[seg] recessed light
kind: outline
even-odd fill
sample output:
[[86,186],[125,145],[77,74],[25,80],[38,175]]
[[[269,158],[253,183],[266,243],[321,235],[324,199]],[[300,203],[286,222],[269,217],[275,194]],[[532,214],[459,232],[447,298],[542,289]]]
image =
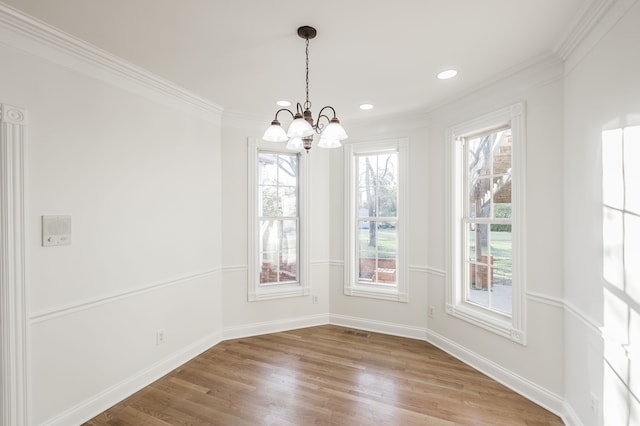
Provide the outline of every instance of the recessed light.
[[458,71],[454,69],[449,69],[451,70],[446,70],[441,72],[437,74],[437,78],[442,80],[447,79],[449,79],[454,77],[457,75]]
[[374,108],[374,105],[367,103],[363,104],[362,104],[358,107],[362,110],[370,110]]
[[276,102],[277,105],[283,107],[287,107],[291,105],[291,102],[286,100],[280,100]]

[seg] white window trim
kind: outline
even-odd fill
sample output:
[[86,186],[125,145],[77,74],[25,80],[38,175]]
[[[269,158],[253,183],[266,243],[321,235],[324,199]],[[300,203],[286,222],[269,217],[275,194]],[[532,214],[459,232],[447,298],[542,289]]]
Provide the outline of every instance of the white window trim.
[[304,153],[299,154],[299,186],[298,195],[299,217],[299,235],[298,281],[294,283],[285,283],[265,286],[260,284],[260,266],[259,243],[258,214],[258,184],[257,180],[258,156],[258,151],[270,151],[276,153],[292,154],[292,151],[286,150],[284,144],[267,142],[249,137],[248,142],[248,277],[248,301],[257,301],[310,295],[309,262],[309,196],[309,167],[308,156]]
[[[408,181],[408,139],[394,139],[380,141],[345,144],[345,178],[346,182],[345,201],[345,263],[344,294],[350,296],[356,296],[403,302],[409,302],[408,287],[406,240],[406,196]],[[398,152],[398,204],[397,218],[398,222],[397,235],[397,251],[396,286],[386,288],[379,285],[369,285],[358,283],[355,278],[357,274],[356,257],[356,215],[355,188],[357,181],[356,170],[353,159],[355,155],[370,153],[376,154],[391,151]]]
[[[526,346],[526,231],[525,206],[526,148],[525,105],[523,101],[510,106],[449,128],[446,137],[447,149],[445,150],[449,167],[447,179],[446,203],[448,210],[446,217],[447,237],[447,272],[448,278],[446,300],[446,309],[447,313]],[[462,150],[459,139],[504,126],[509,124],[512,134],[512,163],[513,167],[512,180],[512,230],[512,252],[513,256],[512,283],[512,317],[496,313],[465,301],[462,285],[462,233],[460,227],[464,197],[461,179]]]

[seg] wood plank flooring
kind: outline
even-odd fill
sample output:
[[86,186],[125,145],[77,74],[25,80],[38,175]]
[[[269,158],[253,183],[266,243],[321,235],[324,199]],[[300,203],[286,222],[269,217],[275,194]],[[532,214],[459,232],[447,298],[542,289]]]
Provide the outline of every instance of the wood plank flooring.
[[489,425],[493,426],[536,425],[563,425],[561,419],[424,341],[410,339],[328,325],[227,341],[219,344],[86,423],[90,426],[105,425],[353,425]]

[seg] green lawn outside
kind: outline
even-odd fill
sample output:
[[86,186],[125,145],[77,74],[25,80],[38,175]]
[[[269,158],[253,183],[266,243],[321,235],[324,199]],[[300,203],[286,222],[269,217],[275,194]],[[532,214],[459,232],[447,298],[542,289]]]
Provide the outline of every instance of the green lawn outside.
[[[395,258],[396,256],[397,238],[395,229],[378,229],[376,237],[377,243],[377,258]],[[360,251],[359,256],[362,258],[376,258],[376,247],[369,246],[370,233],[369,229],[359,229],[359,249]]]

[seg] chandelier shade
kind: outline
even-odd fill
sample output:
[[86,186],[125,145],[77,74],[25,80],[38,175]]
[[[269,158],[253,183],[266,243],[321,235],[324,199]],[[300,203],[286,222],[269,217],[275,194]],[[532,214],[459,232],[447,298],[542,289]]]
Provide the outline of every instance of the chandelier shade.
[[330,148],[328,149],[335,148],[339,148],[341,145],[340,141],[335,139],[329,139],[322,137],[321,137],[318,144],[318,147],[323,148]]
[[263,136],[263,140],[270,142],[287,142],[288,138],[287,134],[281,126],[278,120],[274,120],[269,128],[265,132]]
[[293,120],[288,129],[286,135],[290,138],[302,138],[307,137],[313,135],[315,131],[311,124],[307,122],[304,118],[300,117]]
[[335,119],[330,121],[330,122],[322,132],[322,138],[330,139],[339,141],[344,140],[348,138],[348,136],[346,132],[337,119]]
[[287,150],[296,151],[301,151],[303,148],[303,140],[300,138],[290,138],[287,143],[286,148]]
[[[319,148],[337,148],[341,146],[341,141],[347,139],[348,135],[340,123],[332,106],[326,106],[321,108],[314,122],[311,110],[312,105],[309,99],[309,40],[315,38],[317,32],[313,27],[303,26],[298,28],[298,35],[305,40],[306,76],[306,99],[303,104],[297,103],[295,113],[286,108],[279,109],[276,113],[271,125],[264,133],[263,140],[271,142],[287,142],[286,149],[297,151],[304,149],[308,152],[313,145],[313,138],[315,134],[320,134]],[[286,132],[281,126],[278,115],[285,111],[290,114],[293,119]],[[332,117],[327,116],[324,111],[332,111]]]

